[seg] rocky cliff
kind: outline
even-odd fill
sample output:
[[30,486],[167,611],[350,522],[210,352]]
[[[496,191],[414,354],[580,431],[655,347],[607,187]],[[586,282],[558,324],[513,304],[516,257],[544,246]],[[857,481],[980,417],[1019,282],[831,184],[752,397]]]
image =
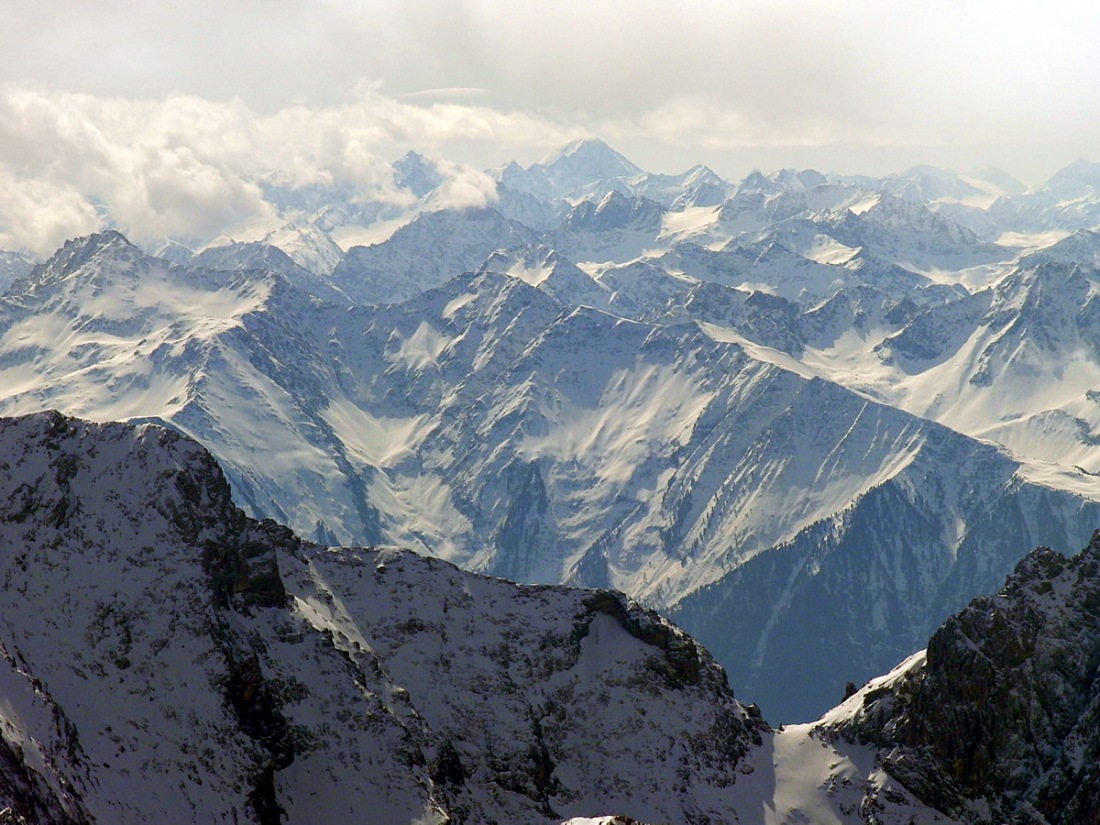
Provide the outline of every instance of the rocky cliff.
[[826,719],[825,729],[844,738],[879,747],[885,769],[927,803],[968,822],[1081,823],[1100,821],[1100,556],[1100,530],[1085,549],[1073,559],[1040,547],[1020,562],[998,595],[978,598],[942,626],[930,639],[926,654],[890,683],[867,687]]

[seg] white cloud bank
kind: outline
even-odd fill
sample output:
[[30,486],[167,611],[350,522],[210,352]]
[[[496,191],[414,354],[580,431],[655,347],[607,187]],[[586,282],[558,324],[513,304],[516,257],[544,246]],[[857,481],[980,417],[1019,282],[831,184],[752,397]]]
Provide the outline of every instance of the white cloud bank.
[[[106,214],[124,233],[141,242],[171,237],[203,241],[253,220],[273,217],[273,206],[264,199],[260,182],[274,177],[282,186],[351,185],[367,200],[407,205],[410,194],[395,187],[391,161],[410,146],[429,149],[447,141],[493,141],[556,146],[577,134],[531,117],[454,104],[413,105],[382,96],[366,87],[355,103],[318,109],[296,106],[263,116],[238,101],[219,103],[188,96],[136,101],[48,91],[9,84],[0,86],[0,247],[46,255],[67,238],[104,227]],[[482,171],[440,159],[445,181],[434,202],[438,207],[483,205],[495,196],[494,184]]]

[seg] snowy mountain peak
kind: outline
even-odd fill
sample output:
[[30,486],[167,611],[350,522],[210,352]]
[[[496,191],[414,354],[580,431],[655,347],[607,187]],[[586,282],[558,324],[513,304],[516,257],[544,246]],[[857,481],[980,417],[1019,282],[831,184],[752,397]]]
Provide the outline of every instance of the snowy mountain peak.
[[720,185],[725,184],[725,181],[711,169],[704,165],[695,165],[685,172],[682,176],[683,186],[688,187],[704,183],[709,184]]
[[936,180],[945,181],[949,181],[955,178],[956,174],[954,171],[925,164],[918,164],[908,169],[902,173],[901,177],[924,177]]
[[782,190],[778,186],[763,173],[757,170],[751,172],[738,184],[738,193],[747,193],[760,192],[768,194],[774,194]]
[[1100,190],[1100,163],[1095,163],[1082,158],[1075,161],[1057,172],[1040,188],[1066,196],[1078,195],[1087,190]]
[[511,175],[505,182],[541,197],[557,198],[574,197],[580,194],[587,196],[597,193],[601,195],[609,189],[623,185],[623,180],[641,175],[643,171],[601,140],[580,140],[572,143],[528,168],[522,177]]
[[601,139],[578,139],[543,157],[537,164],[538,166],[560,168],[568,166],[578,171],[582,169],[596,172],[598,177],[615,177],[641,174],[643,170],[631,162]]
[[47,266],[52,268],[56,263],[64,261],[66,265],[77,264],[105,253],[112,254],[124,251],[128,253],[138,249],[119,232],[114,230],[107,230],[99,233],[95,233],[68,241],[47,262]]
[[262,220],[249,226],[240,227],[230,235],[222,235],[210,242],[204,249],[224,247],[239,244],[265,244],[279,249],[299,266],[304,268],[319,276],[327,276],[343,258],[343,251],[317,223],[303,216],[286,220],[279,218],[272,220]]
[[597,201],[587,200],[580,203],[569,212],[563,221],[563,228],[573,230],[605,231],[623,229],[629,226],[651,226],[655,229],[659,227],[665,210],[657,203],[646,198],[627,196],[617,190],[610,190]]
[[814,170],[797,171],[792,169],[781,169],[770,174],[766,174],[758,170],[754,170],[738,184],[737,191],[742,194],[758,193],[770,196],[786,193],[794,193],[803,192],[827,182],[827,178]]
[[191,264],[211,269],[242,269],[265,268],[277,271],[298,267],[287,254],[277,247],[257,241],[247,242],[234,241],[227,244],[208,247],[193,257]]
[[26,284],[32,289],[62,280],[78,270],[94,264],[97,271],[126,272],[129,268],[127,264],[145,255],[118,231],[108,230],[68,241],[42,265],[34,268],[28,277]]
[[1019,263],[1021,267],[1038,265],[1042,263],[1055,262],[1069,265],[1076,264],[1100,270],[1100,232],[1089,229],[1078,229],[1071,234],[1048,246],[1021,258]]
[[172,239],[168,239],[159,245],[149,250],[154,257],[160,258],[173,263],[182,264],[190,262],[196,253],[194,249],[179,241]]
[[1026,191],[1027,187],[1019,180],[1008,172],[996,166],[985,166],[977,170],[970,172],[969,176],[974,179],[992,184],[1000,189],[1005,193],[1011,195],[1019,195]]
[[440,186],[443,182],[443,177],[434,163],[424,156],[414,151],[410,151],[393,164],[395,176],[395,182],[399,187],[410,191],[419,198],[424,196]]

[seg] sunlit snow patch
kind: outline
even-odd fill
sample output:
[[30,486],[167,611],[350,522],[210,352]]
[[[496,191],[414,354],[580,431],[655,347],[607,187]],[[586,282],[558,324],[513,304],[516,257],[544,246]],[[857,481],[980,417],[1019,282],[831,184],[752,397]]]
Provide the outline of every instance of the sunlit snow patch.
[[861,251],[861,247],[849,247],[821,233],[815,235],[812,244],[802,254],[807,258],[818,263],[830,265],[840,265],[849,262]]
[[391,363],[401,363],[409,370],[420,371],[430,367],[439,368],[438,360],[451,344],[453,340],[441,334],[426,321],[422,321],[415,332],[399,344],[396,351],[388,352],[385,357]]

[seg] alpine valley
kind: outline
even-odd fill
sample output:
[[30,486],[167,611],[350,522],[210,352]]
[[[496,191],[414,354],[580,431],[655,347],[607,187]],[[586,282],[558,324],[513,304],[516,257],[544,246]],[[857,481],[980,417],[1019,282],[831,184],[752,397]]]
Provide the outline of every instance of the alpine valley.
[[[380,762],[377,770],[409,783],[406,810],[469,811],[470,821],[585,814],[586,789],[553,785],[588,769],[531,767],[521,791],[503,789],[495,802],[465,783],[492,770],[492,748],[439,757],[450,723],[422,707],[406,678],[441,684],[439,674],[399,676],[356,612],[385,597],[350,584],[400,566],[435,610],[447,588],[501,588],[476,572],[527,584],[612,589],[669,616],[710,650],[738,689],[776,723],[814,720],[843,697],[845,683],[863,684],[923,647],[934,630],[977,595],[995,592],[1029,547],[1044,545],[1066,554],[1087,544],[1100,514],[1100,165],[1079,161],[1030,191],[996,169],[970,175],[923,167],[882,179],[786,170],[730,183],[702,166],[676,176],[647,173],[600,141],[583,141],[530,166],[491,170],[497,193],[483,207],[441,208],[442,171],[412,152],[393,166],[411,207],[371,204],[342,187],[295,189],[261,181],[279,219],[226,230],[215,242],[169,237],[139,249],[114,229],[70,241],[40,265],[13,251],[0,258],[0,414],[18,416],[51,410],[88,420],[129,422],[114,438],[143,439],[167,429],[200,442],[221,466],[235,502],[253,519],[274,518],[317,545],[402,546],[439,562],[396,551],[325,551],[284,536],[277,598],[262,609],[300,612],[244,634],[263,639],[275,673],[280,637],[332,631],[315,655],[356,659],[336,630],[362,645],[363,696],[386,696],[385,737],[423,736],[420,779]],[[652,648],[654,635],[621,597],[508,586],[572,629],[593,611]],[[729,741],[704,740],[692,770],[729,748],[729,765],[747,766],[772,735],[728,696],[690,725],[727,730]],[[721,792],[675,807],[626,809],[612,798],[603,811],[658,821],[728,821]],[[61,811],[102,819],[87,794],[101,783],[75,758],[52,779]],[[516,688],[530,740],[483,722],[492,735],[541,758],[548,705]],[[267,748],[279,777],[286,757],[246,719],[239,719],[242,789]],[[242,680],[235,630],[203,637],[229,664],[206,682]],[[888,739],[867,717],[840,726],[865,748]],[[466,622],[496,624],[505,596],[481,597]],[[462,777],[454,790],[432,791],[440,758]],[[596,744],[560,734],[553,763]],[[240,797],[263,807],[271,794],[270,771]],[[416,597],[401,621],[442,625]],[[585,635],[561,662],[529,668],[582,667]],[[693,773],[690,782],[723,789],[731,775]],[[961,817],[969,785],[940,809]],[[222,612],[237,610],[233,598],[209,596]],[[509,661],[535,643],[510,640]],[[671,790],[651,795],[671,807]]]

